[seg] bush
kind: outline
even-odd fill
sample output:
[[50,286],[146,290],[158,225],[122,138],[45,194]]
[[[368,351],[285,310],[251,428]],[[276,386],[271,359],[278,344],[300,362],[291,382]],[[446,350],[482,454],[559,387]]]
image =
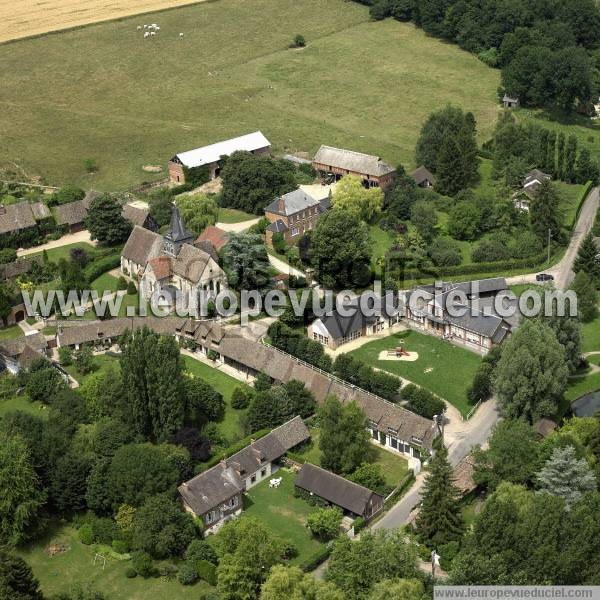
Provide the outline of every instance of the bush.
[[217,582],[216,566],[210,562],[205,560],[201,560],[196,563],[197,574],[200,578],[210,584],[210,585],[215,586]]
[[141,576],[145,578],[153,576],[155,572],[151,556],[147,553],[142,551],[132,553],[132,566],[136,573]]
[[218,557],[216,552],[212,545],[211,545],[206,541],[202,539],[194,539],[189,545],[184,555],[185,559],[190,562],[196,562],[203,560],[216,565],[218,564]]
[[126,290],[128,295],[134,295],[137,293],[137,289],[135,284],[133,281],[129,281],[127,284]]
[[216,351],[212,349],[211,349],[208,351],[207,358],[212,361],[216,361],[219,357],[219,353]]
[[250,402],[250,395],[245,391],[242,388],[236,387],[232,394],[231,400],[231,404],[232,408],[237,409],[243,409],[247,408]]
[[297,34],[290,45],[291,48],[298,48],[305,47],[306,45],[306,41],[303,35],[299,34]]
[[327,560],[331,554],[333,548],[329,545],[325,545],[316,553],[308,559],[302,562],[298,566],[305,572],[310,572],[317,568],[321,564]]
[[472,251],[472,262],[479,263],[501,261],[510,258],[510,254],[508,246],[499,240],[493,239],[486,240],[482,240]]
[[79,540],[85,545],[91,545],[94,541],[94,537],[92,527],[88,522],[79,528],[78,533]]
[[445,403],[440,399],[426,389],[419,387],[414,384],[409,384],[402,389],[401,394],[402,399],[408,401],[409,407],[413,412],[430,419],[435,415],[441,414],[445,409]]
[[129,551],[129,547],[127,543],[123,540],[122,540],[117,539],[112,541],[112,549],[118,554],[125,554]]
[[445,571],[449,571],[451,567],[452,562],[458,553],[460,549],[459,543],[457,541],[453,541],[442,545],[438,548],[438,552],[440,556],[440,564],[441,568]]
[[192,585],[200,578],[197,571],[193,564],[188,563],[184,563],[181,567],[179,571],[178,578],[179,582],[183,585]]
[[331,508],[322,508],[308,515],[307,520],[307,525],[313,535],[318,538],[324,541],[328,541],[338,536],[343,514],[341,510],[337,507]]
[[460,250],[457,244],[450,239],[438,237],[431,244],[428,253],[435,266],[452,266],[459,265],[462,260]]
[[358,517],[354,520],[353,525],[355,534],[359,533],[362,529],[364,529],[366,525],[366,520],[362,517]]
[[118,279],[117,284],[117,290],[127,290],[128,286],[128,283],[124,276],[120,276]]
[[282,233],[277,232],[272,235],[271,241],[273,248],[276,253],[284,255],[287,249],[288,248]]
[[11,248],[4,248],[0,250],[0,264],[7,264],[13,262],[17,260],[17,251]]
[[285,560],[289,560],[295,558],[298,554],[298,549],[293,543],[288,540],[283,540],[282,544],[281,553],[281,558]]
[[120,266],[120,251],[97,259],[88,264],[84,270],[84,276],[88,282],[92,282],[103,274]]
[[70,347],[66,346],[61,346],[58,350],[59,360],[60,364],[64,366],[68,366],[72,364],[72,351]]
[[137,577],[137,571],[132,567],[128,567],[125,572],[125,576],[130,579]]

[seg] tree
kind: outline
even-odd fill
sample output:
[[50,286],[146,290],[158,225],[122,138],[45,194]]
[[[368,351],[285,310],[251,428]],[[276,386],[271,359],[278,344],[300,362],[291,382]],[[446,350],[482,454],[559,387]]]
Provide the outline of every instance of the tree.
[[122,420],[126,419],[129,409],[125,399],[126,395],[124,391],[122,377],[118,366],[110,363],[107,367],[89,375],[83,382],[79,389],[84,398],[88,413],[93,420],[97,420],[103,417],[114,417]]
[[383,192],[380,187],[369,188],[365,188],[360,177],[352,175],[347,175],[338,182],[332,197],[332,204],[335,209],[342,210],[350,214],[354,217],[368,223],[378,214],[381,212],[383,201]]
[[476,205],[472,202],[467,202],[463,201],[456,204],[450,210],[447,228],[450,235],[454,238],[460,240],[472,240],[476,239],[480,232],[479,227],[481,216],[480,212]]
[[172,336],[161,336],[144,327],[136,331],[134,335],[126,334],[121,341],[122,352],[120,361],[124,391],[129,409],[129,419],[135,431],[147,438],[162,441],[167,439],[182,426],[185,412],[185,386],[182,373],[183,367],[178,344]]
[[580,271],[576,275],[572,284],[571,289],[577,294],[577,305],[578,315],[582,322],[587,322],[592,321],[598,314],[598,294],[594,283],[585,271]]
[[66,388],[65,382],[57,369],[51,366],[48,366],[28,373],[26,377],[25,391],[31,401],[49,403],[55,395]]
[[565,150],[564,176],[564,180],[568,182],[573,182],[576,177],[576,166],[577,144],[577,139],[574,135],[570,135],[567,139]]
[[419,190],[413,178],[404,173],[398,172],[393,185],[386,189],[384,203],[386,207],[386,213],[390,213],[403,220],[409,219],[412,205],[416,202],[419,196]]
[[26,539],[28,529],[34,524],[38,513],[45,500],[45,494],[41,488],[39,479],[32,465],[31,453],[24,439],[19,434],[11,435],[1,434],[0,439],[0,543],[5,544],[16,545]]
[[423,600],[425,593],[423,582],[418,579],[392,579],[390,580],[384,580],[375,584],[372,592],[369,597],[369,600]]
[[584,184],[588,181],[592,181],[592,183],[597,184],[600,178],[600,167],[597,161],[592,160],[590,151],[587,147],[583,147],[579,153],[575,167],[576,183]]
[[496,425],[489,440],[489,446],[485,451],[478,447],[473,454],[475,465],[473,477],[476,483],[491,491],[495,490],[502,481],[506,481],[516,484],[530,484],[533,479],[539,453],[536,434],[532,426],[520,420],[503,420]]
[[447,449],[442,445],[436,451],[430,462],[430,470],[425,480],[421,506],[416,523],[416,530],[421,540],[429,546],[434,547],[461,539],[463,528],[463,523],[458,502],[459,493],[454,484],[453,471],[448,459]]
[[411,221],[418,232],[427,243],[432,241],[436,234],[437,219],[437,214],[433,206],[424,201],[418,201],[411,207]]
[[81,375],[85,375],[91,372],[93,368],[93,354],[91,346],[83,346],[73,354],[73,362],[77,370]]
[[321,460],[321,466],[336,473],[351,473],[364,462],[366,457],[373,455],[366,429],[366,419],[364,414],[354,401],[342,405],[336,397],[330,396],[325,399],[318,412],[320,425],[320,432],[319,447],[322,453]]
[[445,402],[426,389],[412,384],[408,384],[402,388],[401,395],[402,399],[408,401],[410,410],[431,420],[434,415],[442,415],[446,409]]
[[130,444],[121,447],[115,452],[106,472],[105,486],[108,490],[112,507],[115,509],[124,503],[137,507],[142,505],[149,498],[154,495],[173,490],[179,479],[178,469],[160,447],[149,444]]
[[290,417],[298,415],[306,419],[314,413],[316,406],[315,398],[311,391],[305,387],[305,384],[299,380],[291,379],[284,385],[290,401],[292,411]]
[[386,481],[379,464],[362,463],[352,474],[350,474],[347,478],[352,481],[367,488],[380,493],[385,492]]
[[212,564],[217,565],[218,563],[218,556],[212,545],[204,539],[193,539],[187,548],[184,556],[186,561],[194,563],[201,560],[204,560]]
[[577,459],[574,446],[567,446],[563,448],[555,448],[550,458],[538,474],[537,479],[541,490],[564,499],[568,510],[582,498],[583,494],[597,489],[596,479],[589,465],[585,459]]
[[[540,315],[540,318],[553,330],[558,341],[563,346],[565,353],[565,358],[570,374],[574,374],[581,362],[581,326],[580,319],[566,315],[559,316],[553,306],[553,311],[551,315]],[[578,308],[579,306],[579,295],[578,293]]]
[[283,385],[277,385],[264,392],[259,392],[254,395],[247,412],[245,421],[247,433],[252,433],[267,428],[271,429],[281,424],[295,416],[293,403],[287,390]]
[[17,260],[17,251],[12,248],[4,248],[0,250],[0,264],[7,264],[13,262]]
[[133,518],[132,541],[135,548],[147,552],[155,558],[163,558],[181,556],[195,536],[195,527],[192,516],[188,513],[181,511],[172,499],[165,495],[160,495],[150,498],[136,511]]
[[115,195],[104,193],[93,199],[88,210],[87,217],[85,222],[93,240],[97,240],[101,245],[112,246],[125,242],[131,232],[132,227],[131,223],[122,216],[122,203],[120,198]]
[[493,368],[489,363],[483,362],[478,367],[473,379],[473,381],[467,391],[467,397],[472,404],[475,404],[480,401],[485,401],[491,396],[493,389],[493,383],[492,378]]
[[565,135],[563,132],[559,132],[557,140],[557,150],[556,175],[559,179],[563,179],[564,167],[564,162],[565,158],[564,154],[565,150]]
[[183,427],[176,432],[171,438],[171,443],[182,446],[188,450],[191,458],[194,462],[202,462],[207,460],[211,454],[211,445],[209,440],[202,436],[199,430],[193,427]]
[[579,247],[577,256],[574,262],[573,269],[576,273],[585,272],[596,285],[600,286],[600,252],[596,244],[594,237],[593,232],[589,232],[583,239]]
[[89,457],[74,450],[72,450],[59,457],[52,471],[49,490],[51,503],[61,512],[80,511],[86,507],[86,495],[87,479],[91,469],[91,461]]
[[230,234],[228,243],[225,249],[224,260],[224,267],[227,273],[229,284],[239,290],[254,290],[265,291],[270,285],[270,268],[267,251],[262,239],[258,234],[241,233],[239,234]]
[[243,151],[231,153],[220,172],[223,183],[222,198],[222,206],[234,208],[250,213],[261,214],[266,205],[275,198],[295,189],[295,168],[293,164],[285,160],[259,156]]
[[370,279],[370,244],[366,225],[353,216],[342,211],[333,210],[327,212],[319,218],[311,239],[311,263],[315,267],[317,277],[326,287],[342,289],[349,286],[366,284]]
[[192,232],[198,235],[208,226],[213,225],[217,222],[219,210],[217,202],[213,199],[204,194],[183,194],[178,196],[175,203],[179,210],[185,224]]
[[284,598],[291,600],[344,600],[345,596],[341,591],[329,582],[317,581],[311,574],[305,573],[298,567],[289,567],[281,565],[276,565],[271,568],[269,576],[261,587],[260,600],[280,600]]
[[561,223],[560,198],[557,191],[552,182],[548,180],[544,180],[531,200],[530,209],[530,219],[531,227],[541,241],[547,241],[549,232],[553,240],[560,239]]
[[186,420],[201,427],[208,421],[221,421],[225,413],[225,402],[222,395],[213,388],[207,383],[198,377],[186,377],[185,382],[186,406]]
[[308,515],[307,520],[307,525],[313,535],[318,538],[324,541],[328,541],[338,536],[343,515],[342,510],[337,507],[330,507],[328,508],[322,508]]
[[506,343],[496,369],[494,386],[499,400],[499,407],[503,415],[508,418],[523,418],[531,424],[543,417],[555,414],[565,388],[568,372],[564,347],[559,343],[553,330],[546,324],[538,320],[529,320],[522,324]]
[[334,584],[345,593],[345,597],[353,600],[366,599],[376,583],[386,579],[406,578],[417,579],[421,577],[418,571],[415,546],[407,542],[405,534],[399,530],[378,530],[375,534],[369,531],[361,532],[360,538],[354,541],[343,535],[335,541],[325,578]]
[[159,227],[160,227],[170,224],[171,215],[173,204],[173,195],[170,189],[166,188],[158,188],[151,193],[148,201],[150,209],[150,215]]
[[22,558],[15,555],[6,548],[0,548],[0,597],[13,600],[44,600],[44,597],[39,587],[39,583],[28,565]]

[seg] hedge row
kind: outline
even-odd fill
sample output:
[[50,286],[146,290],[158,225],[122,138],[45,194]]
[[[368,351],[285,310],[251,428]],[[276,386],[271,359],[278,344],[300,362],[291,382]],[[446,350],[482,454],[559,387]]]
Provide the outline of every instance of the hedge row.
[[207,470],[217,465],[222,460],[229,457],[238,452],[250,444],[252,440],[256,440],[261,438],[270,433],[271,429],[266,428],[253,433],[232,445],[226,449],[200,465],[197,471],[199,473]]
[[386,511],[399,500],[400,497],[411,487],[415,480],[414,472],[411,469],[396,489],[386,500],[384,503],[384,510]]
[[570,225],[570,230],[573,230],[576,224],[581,212],[583,205],[593,186],[593,181],[588,181],[584,186],[584,188],[581,193],[578,202],[577,210],[576,211],[571,224]]
[[120,266],[120,250],[119,253],[113,253],[98,259],[93,260],[90,264],[85,267],[84,274],[88,282],[92,282],[103,274]]
[[311,572],[328,559],[332,552],[332,545],[326,545],[321,548],[317,553],[308,559],[302,562],[297,566],[305,572]]

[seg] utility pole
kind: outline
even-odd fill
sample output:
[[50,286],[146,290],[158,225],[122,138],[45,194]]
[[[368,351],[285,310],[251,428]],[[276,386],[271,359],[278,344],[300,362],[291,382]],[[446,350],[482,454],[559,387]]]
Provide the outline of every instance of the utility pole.
[[433,550],[431,553],[432,576],[432,580],[435,585],[435,570],[436,566],[439,566],[439,561],[440,555],[437,554],[436,550]]

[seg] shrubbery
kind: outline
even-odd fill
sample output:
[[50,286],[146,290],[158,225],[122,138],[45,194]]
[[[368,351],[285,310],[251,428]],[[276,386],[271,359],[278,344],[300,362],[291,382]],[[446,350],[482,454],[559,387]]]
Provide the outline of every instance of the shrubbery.
[[382,397],[391,400],[395,400],[401,385],[401,380],[394,376],[377,370],[348,354],[343,353],[337,356],[333,365],[333,373],[338,377],[355,385]]
[[414,384],[408,384],[402,389],[401,394],[402,399],[408,402],[408,406],[410,410],[424,417],[430,419],[435,415],[440,415],[445,409],[445,403],[429,391]]

